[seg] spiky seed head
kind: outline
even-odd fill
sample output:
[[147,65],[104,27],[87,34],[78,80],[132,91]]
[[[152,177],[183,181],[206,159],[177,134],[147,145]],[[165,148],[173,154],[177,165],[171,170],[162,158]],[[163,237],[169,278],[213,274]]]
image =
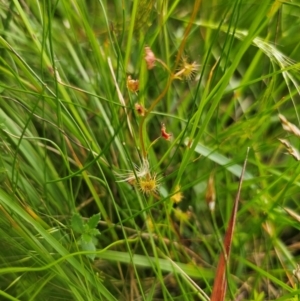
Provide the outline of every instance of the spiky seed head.
[[154,193],[157,193],[158,191],[159,183],[159,179],[158,179],[156,174],[151,175],[149,174],[144,177],[139,179],[139,183],[138,184],[140,191],[144,194],[148,196]]
[[188,80],[192,80],[198,72],[199,66],[195,61],[191,63],[189,63],[187,57],[183,57],[181,61],[180,67],[178,72],[177,72],[175,76],[182,79],[182,78]]

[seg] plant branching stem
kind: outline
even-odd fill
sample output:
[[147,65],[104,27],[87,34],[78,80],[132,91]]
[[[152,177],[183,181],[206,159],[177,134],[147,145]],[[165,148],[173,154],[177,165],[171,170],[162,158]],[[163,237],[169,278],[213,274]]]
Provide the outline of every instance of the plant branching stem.
[[143,129],[146,118],[159,102],[165,95],[167,92],[173,80],[173,76],[170,76],[168,82],[163,91],[156,99],[151,105],[149,109],[146,111],[144,116],[142,117],[139,129],[139,135],[141,146],[143,158],[146,159],[147,155],[147,151],[146,150],[144,141],[143,136]]
[[[178,74],[179,73],[175,74],[178,65],[187,40],[187,38],[191,29],[199,9],[200,8],[201,0],[197,0],[194,5],[193,12],[186,29],[176,57],[176,60],[173,72],[169,78],[164,90],[163,91],[156,99],[151,105],[149,109],[147,110],[146,111],[144,116],[142,117],[139,129],[139,137],[141,146],[142,154],[143,159],[146,159],[147,155],[147,151],[145,145],[143,134],[143,130],[146,118],[152,112],[155,107],[159,102],[166,94],[171,84]],[[169,72],[169,69],[161,60],[157,59],[158,62],[161,63]]]

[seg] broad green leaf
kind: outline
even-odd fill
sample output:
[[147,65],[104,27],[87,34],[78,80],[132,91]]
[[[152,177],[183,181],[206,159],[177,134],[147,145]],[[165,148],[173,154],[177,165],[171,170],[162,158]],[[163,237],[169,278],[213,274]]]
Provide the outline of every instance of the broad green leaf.
[[98,223],[100,220],[100,213],[99,213],[97,214],[96,214],[89,218],[88,222],[87,223],[90,229],[95,228],[97,227]]
[[82,218],[78,213],[76,213],[72,216],[71,225],[71,226],[74,232],[81,233],[85,232],[84,231],[84,226]]

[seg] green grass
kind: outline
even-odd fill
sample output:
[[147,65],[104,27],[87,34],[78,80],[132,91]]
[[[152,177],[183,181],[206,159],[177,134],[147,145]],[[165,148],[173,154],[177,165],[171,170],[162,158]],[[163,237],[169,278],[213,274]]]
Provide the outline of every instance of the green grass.
[[[300,166],[278,139],[285,139],[296,149],[300,148],[299,137],[283,129],[278,115],[282,113],[293,125],[300,126],[299,109],[300,56],[299,52],[300,6],[296,1],[221,0],[203,1],[95,1],[6,0],[0,3],[1,24],[0,47],[0,160],[1,181],[0,192],[0,300],[209,300],[222,247],[220,239],[225,234],[238,188],[239,178],[248,146],[250,150],[241,196],[229,265],[227,299],[232,300],[299,300],[300,290],[293,272],[299,262],[299,206]],[[199,65],[192,80],[174,78],[174,74],[182,72],[182,59]],[[214,178],[216,205],[214,213],[209,210],[206,200],[209,176]],[[157,59],[154,69],[147,70],[144,49],[149,46]],[[139,81],[139,92],[133,93],[127,87],[127,75]],[[158,191],[141,192],[142,181],[151,182]],[[99,213],[101,218],[96,230],[89,218]],[[179,186],[183,200],[176,206],[173,202]],[[161,137],[162,123],[172,139],[166,140]],[[138,103],[146,109],[144,117],[139,115],[135,108]]]

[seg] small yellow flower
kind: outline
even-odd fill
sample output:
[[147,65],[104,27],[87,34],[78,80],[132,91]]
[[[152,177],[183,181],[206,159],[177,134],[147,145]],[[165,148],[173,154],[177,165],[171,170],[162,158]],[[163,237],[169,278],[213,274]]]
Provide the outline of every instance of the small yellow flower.
[[177,220],[181,223],[185,223],[188,222],[191,217],[191,215],[192,215],[190,211],[183,212],[180,208],[175,208],[174,211],[174,215]]
[[139,89],[139,80],[136,80],[132,79],[130,75],[128,75],[127,80],[127,88],[132,92],[137,92]]
[[199,68],[199,66],[196,62],[190,63],[188,61],[186,57],[183,57],[181,62],[179,70],[175,75],[175,76],[173,77],[182,79],[183,78],[187,80],[192,80],[195,76],[196,75]]
[[154,230],[154,224],[150,216],[148,216],[146,220],[146,223],[148,227],[149,231],[153,232]]
[[177,204],[181,202],[183,198],[183,194],[182,194],[180,185],[176,185],[175,190],[174,188],[175,193],[171,196],[171,201],[176,204]]

